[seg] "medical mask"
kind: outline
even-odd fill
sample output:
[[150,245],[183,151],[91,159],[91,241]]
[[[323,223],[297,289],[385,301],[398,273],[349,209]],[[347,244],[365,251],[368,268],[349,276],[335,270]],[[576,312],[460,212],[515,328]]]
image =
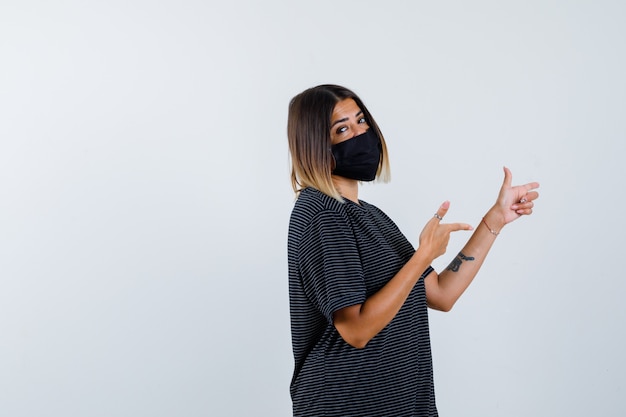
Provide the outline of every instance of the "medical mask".
[[381,142],[374,130],[370,128],[365,133],[331,146],[331,150],[335,160],[335,167],[332,174],[360,181],[371,181],[375,179],[381,157],[381,153],[382,147]]

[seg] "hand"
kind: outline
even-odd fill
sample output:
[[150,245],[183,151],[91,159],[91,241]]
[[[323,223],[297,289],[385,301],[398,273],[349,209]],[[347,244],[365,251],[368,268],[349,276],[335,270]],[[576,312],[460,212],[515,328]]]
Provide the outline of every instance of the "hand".
[[446,200],[439,208],[431,220],[426,224],[419,237],[419,244],[418,251],[424,254],[431,261],[445,253],[451,232],[462,230],[474,230],[471,225],[463,223],[456,223],[442,224],[441,221],[446,214],[450,206],[450,202]]
[[533,213],[534,202],[539,196],[538,192],[533,190],[539,187],[539,182],[533,182],[517,186],[512,186],[512,173],[508,168],[504,167],[504,180],[497,199],[496,203],[492,209],[495,217],[500,223],[502,227],[507,224],[517,219],[523,215],[529,215]]

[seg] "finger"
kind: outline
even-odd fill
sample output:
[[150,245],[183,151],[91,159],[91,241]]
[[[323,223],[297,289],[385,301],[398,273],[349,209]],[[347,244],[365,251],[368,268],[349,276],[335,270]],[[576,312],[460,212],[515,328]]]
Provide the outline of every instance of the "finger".
[[462,223],[450,223],[448,224],[444,225],[448,227],[449,232],[452,232],[464,230],[473,230],[474,228],[470,224]]
[[512,174],[510,170],[505,166],[504,168],[503,166],[504,174],[503,187],[506,188],[510,188],[512,183]]
[[528,183],[523,186],[525,188],[529,191],[540,187],[540,184],[537,182],[530,182],[532,183]]
[[538,198],[539,197],[539,193],[535,191],[530,191],[532,192],[528,192],[524,197],[526,200],[527,201],[532,201]]
[[515,210],[531,208],[534,206],[533,200],[537,199],[539,196],[538,192],[533,191],[528,193],[521,197],[519,201],[515,203],[511,206],[511,209]]
[[440,207],[439,207],[434,216],[438,221],[441,221],[446,214],[448,210],[450,205],[450,201],[444,201]]
[[526,201],[528,202],[521,203],[517,203],[511,206],[511,209],[516,211],[519,214],[526,214],[526,210],[532,209],[534,207],[534,203],[531,201]]

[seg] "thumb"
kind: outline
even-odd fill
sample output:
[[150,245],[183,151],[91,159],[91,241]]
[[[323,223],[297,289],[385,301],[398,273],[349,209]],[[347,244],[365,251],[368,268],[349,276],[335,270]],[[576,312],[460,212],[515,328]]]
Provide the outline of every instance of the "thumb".
[[512,183],[512,174],[510,170],[505,166],[504,168],[503,166],[504,174],[503,187],[506,188],[510,188]]

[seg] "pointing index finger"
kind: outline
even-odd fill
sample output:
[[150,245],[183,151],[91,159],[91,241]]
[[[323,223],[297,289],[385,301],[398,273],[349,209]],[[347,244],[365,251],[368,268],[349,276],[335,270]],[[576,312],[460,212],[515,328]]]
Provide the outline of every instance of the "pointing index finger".
[[532,182],[524,185],[525,188],[529,191],[540,187],[540,184],[537,182]]
[[464,230],[470,230],[470,231],[474,229],[470,224],[464,223],[451,223],[446,225],[449,227],[450,232],[452,232]]

